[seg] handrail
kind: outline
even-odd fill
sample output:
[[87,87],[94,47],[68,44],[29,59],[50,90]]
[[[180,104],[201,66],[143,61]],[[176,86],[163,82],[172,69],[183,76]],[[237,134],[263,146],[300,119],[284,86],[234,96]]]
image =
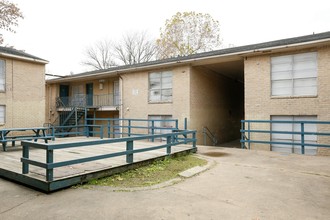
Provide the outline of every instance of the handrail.
[[115,95],[111,93],[108,94],[94,95],[79,94],[77,97],[70,96],[66,97],[57,97],[56,100],[56,108],[75,107],[91,107],[112,106],[119,106],[120,104],[121,103],[117,103],[115,99]]
[[[327,127],[328,131],[323,130],[322,132],[317,131],[313,132],[306,131],[305,125],[307,124],[330,125],[330,121],[297,121],[275,120],[241,120],[241,127],[240,131],[241,133],[241,138],[240,142],[242,148],[245,148],[245,143],[249,144],[248,145],[247,149],[251,149],[251,143],[258,144],[269,144],[271,145],[275,144],[288,145],[301,146],[301,154],[305,154],[305,146],[312,147],[321,147],[330,148],[330,143],[326,142],[327,143],[310,143],[306,142],[306,136],[312,136],[310,135],[321,136],[330,136],[329,127]],[[289,131],[275,130],[271,130],[271,125],[269,130],[251,129],[251,123],[264,123],[273,124],[277,123],[290,124],[300,124],[299,131]],[[271,134],[282,134],[299,135],[300,140],[286,140],[282,139],[279,141],[273,141],[271,138]],[[251,138],[254,133],[270,134],[269,136],[269,140],[258,140]],[[247,124],[247,129],[245,125],[245,124]]]
[[216,146],[218,142],[218,141],[215,134],[213,134],[207,126],[205,126],[203,127],[204,141],[204,145],[207,145],[206,141],[207,143],[206,137],[208,137],[212,142],[214,147],[215,146]]
[[[151,135],[147,135],[135,137],[131,137],[114,139],[110,139],[94,140],[86,142],[60,143],[48,144],[38,143],[27,141],[22,141],[23,150],[21,159],[22,165],[22,174],[29,174],[29,165],[34,165],[46,169],[46,181],[53,181],[53,173],[55,168],[66,166],[103,159],[126,155],[126,162],[130,164],[134,162],[134,154],[144,152],[166,148],[166,155],[171,154],[171,147],[182,144],[192,143],[191,149],[195,151],[197,149],[196,144],[196,130],[186,130],[177,132],[163,134]],[[126,150],[124,151],[113,153],[107,153],[100,155],[83,158],[64,161],[58,162],[54,162],[54,150],[71,148],[76,147],[87,147],[93,145],[97,145],[115,143],[119,143],[124,141],[126,144]],[[155,146],[151,147],[147,147],[140,149],[134,149],[134,141],[141,140],[148,140],[153,138],[166,138],[166,144],[162,144]],[[29,154],[30,148],[36,148],[46,150],[46,162],[42,162],[30,159]],[[179,134],[183,136],[183,138],[178,138]],[[191,137],[187,137],[189,134]]]
[[[103,125],[70,125],[66,126],[53,126],[53,136],[65,136],[69,135],[84,136],[88,137],[91,135],[89,134],[93,134],[100,135],[98,136],[102,139],[103,137],[104,127]],[[88,128],[97,128],[100,130],[98,131],[92,131]]]
[[[108,138],[113,137],[117,137],[115,136],[119,135],[123,137],[126,136],[130,137],[131,136],[136,136],[149,134],[154,135],[152,134],[157,134],[157,130],[161,130],[161,133],[165,131],[171,132],[179,129],[178,119],[141,119],[119,118],[86,118],[86,125],[90,121],[102,123],[106,126],[106,132]],[[169,124],[166,126],[156,126],[154,122],[165,122]],[[150,141],[155,141],[154,136]],[[186,124],[184,126],[186,128]],[[114,123],[117,122],[117,124]]]

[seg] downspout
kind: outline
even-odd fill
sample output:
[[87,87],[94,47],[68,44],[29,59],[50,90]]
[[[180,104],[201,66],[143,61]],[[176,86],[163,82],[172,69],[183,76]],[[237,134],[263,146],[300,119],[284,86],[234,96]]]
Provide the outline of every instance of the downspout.
[[[13,128],[14,126],[13,127],[14,123],[14,110],[13,112],[14,106],[13,107],[14,103],[14,100],[13,102],[14,98],[14,61],[12,58],[12,73],[11,71],[12,77],[12,81],[11,96],[11,115],[12,113],[11,120],[11,126],[9,126]],[[5,86],[5,90],[7,90],[6,85]]]
[[[119,114],[119,118],[124,118],[123,111],[123,95],[124,93],[123,80],[122,76],[118,73],[117,74],[120,79],[119,82],[120,98],[120,105]],[[121,135],[122,133],[123,120],[119,120],[120,131]]]

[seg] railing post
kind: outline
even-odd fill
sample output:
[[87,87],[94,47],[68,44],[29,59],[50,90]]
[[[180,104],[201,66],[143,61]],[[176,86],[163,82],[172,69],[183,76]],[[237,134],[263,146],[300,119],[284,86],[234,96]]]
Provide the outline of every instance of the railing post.
[[196,145],[196,132],[194,131],[192,135],[193,137],[193,148],[196,149],[197,148]]
[[132,120],[128,119],[128,137],[132,136],[131,135],[131,121]]
[[[47,166],[49,165],[53,163],[53,150],[46,150],[46,158]],[[49,168],[47,167],[46,170],[46,180],[49,181],[53,181],[53,168]]]
[[[126,144],[126,151],[132,151],[133,149],[133,141],[127,141]],[[127,153],[126,158],[126,162],[129,163],[133,163],[133,153],[129,152],[131,153]]]
[[251,140],[250,135],[250,121],[248,121],[248,149],[250,149],[250,143],[251,145],[250,140]]
[[85,133],[86,137],[89,137],[89,125],[85,125]]
[[78,119],[77,112],[77,108],[76,106],[74,110],[75,110],[74,114],[75,112],[75,122],[76,130],[75,128],[76,132],[76,136],[78,136]]
[[171,150],[172,136],[167,136],[167,149],[166,147],[167,151],[167,155],[170,155],[171,154]]
[[305,147],[304,132],[304,124],[302,121],[301,126],[301,154],[305,154]]
[[107,120],[107,137],[110,138],[111,129],[110,120]]
[[[22,157],[28,159],[29,159],[29,146],[28,146],[23,143],[23,148]],[[24,162],[22,162],[22,173],[24,174],[28,174],[29,172],[29,164]]]
[[52,139],[54,142],[55,138],[55,128],[56,127],[52,126]]
[[245,144],[244,141],[244,122],[245,121],[241,120],[241,149],[244,149]]
[[[151,129],[151,134],[154,135],[154,120],[150,121],[152,122]],[[154,142],[154,138],[153,135],[151,140],[153,141],[151,142]]]
[[104,128],[103,123],[100,127],[100,139],[103,139]]
[[84,114],[85,118],[84,116],[85,120],[85,125],[87,125],[88,124],[87,119],[87,108],[85,106],[84,110]]

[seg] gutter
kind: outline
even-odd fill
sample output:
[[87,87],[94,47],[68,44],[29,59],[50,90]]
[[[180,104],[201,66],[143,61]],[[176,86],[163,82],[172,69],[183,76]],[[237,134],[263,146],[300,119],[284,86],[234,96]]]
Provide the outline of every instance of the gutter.
[[1,53],[0,51],[0,55],[6,57],[13,58],[21,60],[30,61],[38,63],[47,64],[49,63],[49,61],[38,59],[26,57],[16,55],[5,53]]

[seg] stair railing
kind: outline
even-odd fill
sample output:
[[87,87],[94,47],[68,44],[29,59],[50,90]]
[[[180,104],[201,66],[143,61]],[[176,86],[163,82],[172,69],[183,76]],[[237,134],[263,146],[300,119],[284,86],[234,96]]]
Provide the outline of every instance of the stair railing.
[[207,145],[207,138],[211,140],[214,147],[215,146],[218,144],[218,138],[217,140],[216,135],[211,132],[209,128],[205,126],[204,128],[203,126],[203,137],[204,145]]

